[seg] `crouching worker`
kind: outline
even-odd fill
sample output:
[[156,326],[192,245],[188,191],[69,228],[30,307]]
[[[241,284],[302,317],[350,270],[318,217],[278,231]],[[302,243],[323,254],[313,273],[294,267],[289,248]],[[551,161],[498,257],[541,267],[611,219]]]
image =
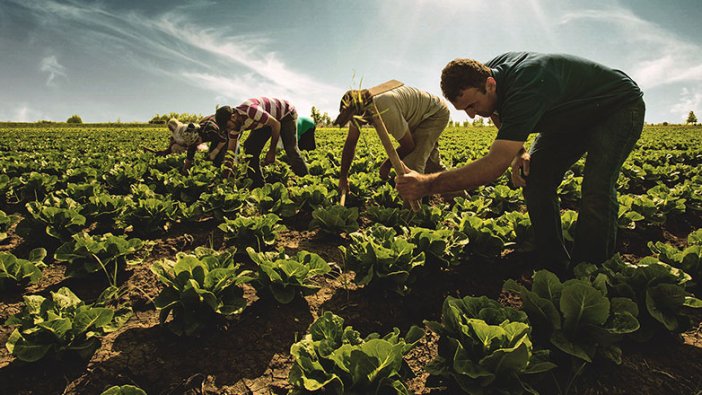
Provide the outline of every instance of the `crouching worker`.
[[300,150],[312,151],[316,149],[315,133],[316,131],[316,124],[312,118],[305,116],[299,116],[297,120],[297,130],[298,146]]
[[[187,151],[186,158],[182,170],[183,173],[187,172],[193,164],[195,153],[199,150],[208,150],[206,158],[214,162],[214,166],[220,166],[226,153],[227,141],[226,134],[221,133],[216,123],[206,118],[199,124],[190,123],[185,124],[172,117],[167,124],[171,134],[169,142],[169,146],[166,150],[158,151],[147,150],[158,156],[163,156],[173,153],[179,153]],[[209,149],[205,144],[209,142]]]
[[[311,151],[316,149],[316,143],[315,139],[316,125],[313,119],[310,117],[298,115],[297,122],[297,144],[300,151]],[[281,138],[277,145],[277,149],[282,150],[284,146]]]
[[271,140],[268,151],[263,162],[268,165],[274,163],[276,156],[276,147],[278,139],[282,139],[289,163],[294,173],[299,176],[308,175],[308,169],[298,147],[297,140],[297,113],[295,109],[288,101],[274,98],[261,97],[249,99],[236,107],[224,106],[219,108],[215,115],[216,122],[220,129],[228,133],[228,147],[234,154],[227,157],[225,177],[230,177],[236,157],[236,149],[241,133],[246,130],[251,131],[243,146],[245,153],[251,155],[252,159],[248,164],[247,177],[253,180],[252,187],[261,187],[264,183],[260,165],[260,155],[267,141]]
[[[361,126],[372,123],[372,106],[374,102],[389,132],[399,143],[397,153],[407,167],[419,173],[430,173],[446,170],[441,163],[437,140],[449,122],[449,109],[443,100],[431,94],[409,86],[402,86],[400,82],[398,87],[372,96],[368,89],[345,92],[340,104],[340,114],[333,123],[342,127],[349,122],[349,129],[342,154],[339,182],[339,189],[342,193],[349,190],[348,177],[349,170],[354,157]],[[387,158],[379,168],[381,179],[387,179],[392,165]]]

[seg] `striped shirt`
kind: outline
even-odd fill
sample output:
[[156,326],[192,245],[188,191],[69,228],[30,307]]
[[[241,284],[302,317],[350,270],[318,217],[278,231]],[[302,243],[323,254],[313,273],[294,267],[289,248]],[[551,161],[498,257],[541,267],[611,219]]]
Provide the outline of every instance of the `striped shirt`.
[[240,130],[230,132],[230,137],[235,137],[245,130],[255,130],[265,126],[271,116],[280,122],[287,115],[291,114],[295,121],[298,117],[294,106],[286,100],[274,98],[260,97],[246,100],[245,102],[234,108],[238,113],[246,117]]

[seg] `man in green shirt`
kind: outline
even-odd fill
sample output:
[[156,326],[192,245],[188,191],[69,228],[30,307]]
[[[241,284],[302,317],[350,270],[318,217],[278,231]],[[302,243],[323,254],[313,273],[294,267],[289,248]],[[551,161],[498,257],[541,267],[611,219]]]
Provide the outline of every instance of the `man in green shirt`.
[[[471,118],[475,116],[490,117],[498,128],[498,134],[487,155],[461,168],[436,174],[424,175],[413,172],[397,178],[397,189],[405,199],[414,200],[426,195],[454,190],[467,189],[490,183],[501,175],[511,164],[513,184],[522,186],[543,266],[561,272],[568,267],[583,261],[601,263],[615,253],[618,209],[616,182],[622,165],[639,138],[643,127],[645,108],[642,93],[634,81],[622,72],[576,56],[515,52],[501,55],[484,64],[470,59],[457,59],[449,63],[442,72],[441,86],[444,96],[459,110],[465,111]],[[567,169],[587,152],[582,188],[582,196],[572,257],[563,244],[559,201],[556,191]],[[530,133],[539,133],[527,154],[524,143]]]

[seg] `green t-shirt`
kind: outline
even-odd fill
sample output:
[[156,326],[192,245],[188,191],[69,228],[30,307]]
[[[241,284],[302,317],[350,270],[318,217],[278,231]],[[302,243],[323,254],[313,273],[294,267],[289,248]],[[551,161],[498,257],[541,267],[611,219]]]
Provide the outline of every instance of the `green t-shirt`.
[[512,52],[498,56],[485,64],[492,69],[493,78],[497,81],[497,112],[502,123],[496,138],[515,141],[525,141],[530,133],[536,132],[544,134],[569,133],[583,132],[622,106],[640,98],[643,94],[635,82],[624,73],[576,56],[543,54],[528,52]]
[[311,129],[316,126],[316,125],[313,119],[309,117],[305,116],[301,116],[299,115],[297,119],[297,136],[298,140],[299,140],[301,136]]

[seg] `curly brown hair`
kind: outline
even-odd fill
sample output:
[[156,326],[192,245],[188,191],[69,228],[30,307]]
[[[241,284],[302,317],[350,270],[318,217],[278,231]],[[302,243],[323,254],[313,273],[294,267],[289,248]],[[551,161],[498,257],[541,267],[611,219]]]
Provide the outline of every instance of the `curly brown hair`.
[[472,59],[462,58],[456,58],[447,64],[442,71],[441,78],[441,89],[445,98],[452,102],[459,96],[461,90],[469,88],[477,88],[480,92],[485,93],[485,80],[492,75],[491,69],[483,64]]

